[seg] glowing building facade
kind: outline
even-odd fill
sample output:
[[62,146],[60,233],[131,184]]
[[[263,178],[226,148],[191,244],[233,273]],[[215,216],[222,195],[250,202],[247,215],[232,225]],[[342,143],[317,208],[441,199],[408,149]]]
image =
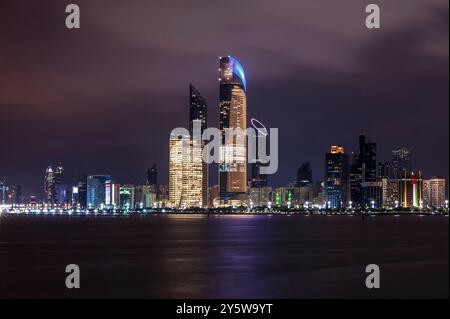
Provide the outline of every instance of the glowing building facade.
[[[247,126],[247,113],[246,82],[244,70],[241,64],[234,58],[229,56],[220,58],[219,78],[220,86],[220,95],[219,99],[220,115],[220,128],[222,135],[220,154],[219,175],[220,197],[225,200],[230,199],[237,195],[247,193],[247,150],[245,134]],[[233,139],[226,140],[226,135],[227,129],[240,129]]]
[[415,172],[408,173],[405,169],[403,177],[398,180],[399,186],[399,203],[402,208],[423,208],[424,203],[423,200],[423,180],[420,171],[418,175],[413,174]]
[[[202,153],[204,146],[204,141],[200,138],[207,126],[207,106],[206,101],[199,91],[192,85],[190,85],[189,98],[189,124],[191,140],[191,153],[190,178],[188,192],[188,204],[192,207],[206,207],[208,200],[208,166],[206,162],[202,161]],[[200,129],[197,133],[194,129],[194,127],[199,127]],[[201,135],[194,138],[194,134],[199,134]]]
[[339,146],[331,146],[330,153],[327,153],[325,157],[325,199],[327,207],[335,209],[338,208],[345,208],[348,204],[350,196],[349,171],[349,160],[348,155],[344,153],[344,148]]
[[177,208],[183,207],[185,204],[185,198],[188,187],[188,169],[190,157],[190,140],[189,135],[171,134],[169,142],[169,201],[171,206]]
[[425,207],[432,207],[437,208],[445,206],[446,196],[445,192],[446,188],[446,180],[443,178],[433,177],[429,179],[423,181],[424,203]]

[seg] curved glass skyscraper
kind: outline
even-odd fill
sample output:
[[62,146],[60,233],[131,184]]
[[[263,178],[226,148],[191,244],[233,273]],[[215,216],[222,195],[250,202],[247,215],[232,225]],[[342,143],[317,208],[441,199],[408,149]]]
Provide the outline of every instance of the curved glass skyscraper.
[[[232,57],[220,57],[219,79],[220,85],[220,128],[222,135],[219,169],[219,177],[220,195],[221,199],[231,199],[234,195],[242,194],[247,192],[247,150],[245,134],[247,126],[247,113],[246,82],[244,70],[239,61]],[[229,134],[226,129],[234,129],[235,134],[233,138],[225,138]]]

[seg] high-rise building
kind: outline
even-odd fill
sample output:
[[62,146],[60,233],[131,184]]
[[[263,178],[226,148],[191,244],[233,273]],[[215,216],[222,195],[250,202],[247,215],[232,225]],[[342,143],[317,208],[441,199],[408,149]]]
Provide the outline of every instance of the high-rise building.
[[[260,152],[267,154],[268,152],[268,146],[266,142],[268,136],[268,132],[262,123],[255,119],[251,119],[251,124],[255,130],[250,131],[251,136],[249,136],[255,143],[255,158],[248,158],[251,162],[250,167],[251,172],[250,187],[253,188],[257,188],[266,187],[268,184],[268,174],[262,174],[262,168],[266,167],[270,163],[265,163],[260,157]],[[265,149],[259,149],[265,145]]]
[[121,185],[120,188],[119,192],[120,200],[120,208],[130,210],[134,209],[135,199],[135,186],[133,185],[127,184],[129,185]]
[[54,172],[52,167],[48,166],[45,172],[44,183],[45,200],[44,200],[46,204],[52,206],[56,204],[56,191],[55,176],[55,172]]
[[345,208],[348,204],[350,197],[349,172],[349,160],[348,155],[344,153],[344,147],[332,146],[329,153],[326,153],[325,158],[325,200],[328,208]]
[[406,208],[422,208],[424,204],[423,199],[423,180],[420,172],[416,176],[413,171],[409,173],[404,169],[404,176],[398,179],[399,187],[399,203],[401,207]]
[[[220,129],[222,133],[222,137],[220,153],[219,174],[220,196],[222,200],[232,199],[236,195],[247,193],[247,153],[246,138],[245,134],[247,126],[247,103],[246,92],[247,88],[244,70],[240,62],[233,57],[229,56],[220,58],[219,76],[220,86]],[[226,135],[227,129],[241,130],[231,139],[226,140]]]
[[190,160],[190,144],[191,144],[189,136],[183,135],[171,134],[169,142],[169,199],[170,205],[177,208],[184,207],[185,205],[186,194],[188,189],[188,168]]
[[7,178],[5,177],[0,177],[0,205],[6,205],[8,200],[8,191],[9,189],[7,185],[6,184]]
[[146,181],[147,185],[151,185],[157,187],[158,183],[158,175],[157,166],[155,162],[151,168],[147,169],[146,176]]
[[310,161],[303,163],[297,171],[297,179],[296,186],[298,187],[310,185],[312,184],[312,170],[310,167]]
[[[373,194],[378,193],[379,189],[373,189],[374,183],[377,182],[378,173],[376,143],[366,141],[366,135],[360,134],[358,138],[358,142],[359,154],[352,153],[350,169],[350,198],[353,206],[368,205],[372,205],[373,200],[372,195],[368,199],[368,193]],[[372,189],[363,190],[363,185]],[[378,200],[381,205],[381,199]]]
[[353,207],[361,205],[362,201],[362,175],[363,177],[361,161],[359,154],[352,153],[351,162],[349,173],[350,191],[350,198]]
[[74,186],[72,187],[71,198],[71,206],[74,207],[78,207],[80,204],[79,194],[79,190],[78,186]]
[[81,173],[80,179],[78,183],[78,203],[81,209],[82,208],[83,209],[87,207],[87,176],[84,172],[82,175]]
[[378,177],[381,178],[391,178],[393,177],[392,172],[392,166],[390,162],[388,161],[380,161],[378,164]]
[[55,204],[59,206],[63,206],[66,202],[67,198],[67,185],[64,185],[64,169],[61,163],[61,161],[56,168],[54,172],[55,197]]
[[446,194],[446,183],[445,179],[437,177],[433,177],[423,181],[424,205],[426,207],[430,207],[437,208],[445,206]]
[[412,171],[411,156],[411,148],[403,147],[400,148],[392,150],[392,174],[394,178],[403,178],[406,170],[406,173],[410,173]]
[[[200,138],[207,127],[207,105],[206,101],[199,91],[191,83],[190,87],[189,98],[189,124],[191,140],[191,167],[192,173],[196,176],[190,176],[191,180],[191,185],[190,189],[191,195],[190,204],[194,204],[193,207],[206,207],[208,202],[208,164],[202,160],[202,154],[204,146],[204,141]],[[200,128],[200,132],[195,132],[194,128],[196,124]],[[193,136],[196,134],[200,134],[200,136]],[[197,198],[199,194],[201,198]]]
[[396,179],[391,179],[387,177],[381,177],[380,179],[382,191],[382,206],[385,207],[396,207],[396,203],[398,203],[398,180]]
[[106,182],[112,179],[109,175],[91,175],[87,177],[87,208],[92,209],[104,208],[106,203]]
[[117,183],[111,180],[107,180],[105,183],[105,204],[106,208],[113,209],[114,209],[120,206],[120,185]]

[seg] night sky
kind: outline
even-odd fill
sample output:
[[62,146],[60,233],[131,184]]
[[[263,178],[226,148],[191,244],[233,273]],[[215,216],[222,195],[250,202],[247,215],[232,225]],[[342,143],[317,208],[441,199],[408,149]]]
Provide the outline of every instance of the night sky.
[[[357,135],[362,131],[378,144],[379,160],[389,160],[391,148],[402,146],[413,148],[413,168],[422,170],[426,176],[438,175],[448,177],[449,149],[449,94],[448,33],[449,13],[447,0],[413,0],[375,1],[381,8],[381,30],[368,30],[365,26],[365,6],[372,1],[300,0],[206,0],[122,1],[0,0],[0,176],[9,176],[9,184],[22,184],[26,195],[42,195],[44,168],[62,161],[66,170],[66,184],[76,183],[81,172],[92,174],[110,174],[120,183],[143,182],[146,169],[157,161],[161,182],[167,182],[168,140],[171,128],[188,125],[188,103],[189,83],[195,85],[205,97],[209,106],[209,126],[218,126],[218,56],[233,55],[244,65],[248,84],[248,118],[256,117],[268,127],[278,127],[280,134],[279,172],[269,180],[273,186],[286,184],[295,179],[296,169],[304,161],[311,160],[315,181],[323,177],[324,155],[332,144],[343,145],[347,152],[357,149]],[[81,7],[81,30],[65,29],[65,5],[73,2]],[[213,182],[217,179],[215,170],[210,172]]]

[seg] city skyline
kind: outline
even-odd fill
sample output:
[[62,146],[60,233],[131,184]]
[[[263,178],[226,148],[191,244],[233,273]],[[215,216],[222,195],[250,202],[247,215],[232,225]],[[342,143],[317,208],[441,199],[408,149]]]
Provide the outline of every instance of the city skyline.
[[[393,15],[383,18],[383,32],[368,31],[362,23],[363,3],[342,3],[338,12],[331,1],[319,18],[313,3],[292,3],[289,11],[270,2],[263,6],[250,2],[240,5],[241,11],[225,23],[220,17],[220,13],[209,7],[192,8],[180,3],[204,27],[175,23],[160,36],[138,38],[142,31],[119,22],[133,19],[144,32],[154,29],[159,20],[142,4],[139,10],[114,3],[104,18],[104,29],[99,29],[91,12],[99,12],[98,4],[82,1],[84,27],[72,34],[60,29],[60,13],[65,9],[47,1],[29,5],[31,10],[23,10],[23,4],[13,3],[0,11],[11,13],[2,20],[5,25],[0,31],[3,38],[10,39],[8,47],[0,54],[8,66],[0,76],[3,89],[0,93],[0,140],[5,156],[0,156],[0,176],[8,176],[8,183],[23,185],[24,196],[41,193],[44,170],[51,163],[64,162],[66,179],[75,182],[81,172],[110,174],[124,183],[136,183],[142,180],[146,169],[154,163],[158,163],[161,180],[168,180],[167,138],[173,127],[186,126],[186,87],[190,82],[199,87],[211,110],[208,114],[209,126],[218,126],[217,58],[224,54],[236,55],[245,66],[248,77],[248,118],[255,117],[267,126],[280,128],[280,170],[270,178],[270,184],[283,185],[295,179],[295,172],[302,163],[310,160],[315,179],[323,179],[322,158],[330,145],[337,144],[356,152],[358,147],[354,137],[362,132],[377,142],[379,159],[389,160],[392,149],[404,146],[412,148],[415,166],[429,176],[441,176],[448,179],[448,50],[447,28],[448,2],[436,0],[425,3],[408,2],[408,12],[385,1],[382,6]],[[256,9],[263,16],[274,12],[267,21],[258,20],[241,34],[228,28],[228,24],[247,25],[246,14]],[[15,17],[32,22],[32,11],[44,20],[41,29],[21,25]],[[277,46],[268,51],[265,44],[267,38],[276,39]],[[209,21],[217,17],[217,28],[205,28]],[[285,41],[282,35],[294,35],[298,41]],[[211,174],[210,186],[217,183],[215,174]],[[29,81],[30,72],[36,78],[42,81]]]

